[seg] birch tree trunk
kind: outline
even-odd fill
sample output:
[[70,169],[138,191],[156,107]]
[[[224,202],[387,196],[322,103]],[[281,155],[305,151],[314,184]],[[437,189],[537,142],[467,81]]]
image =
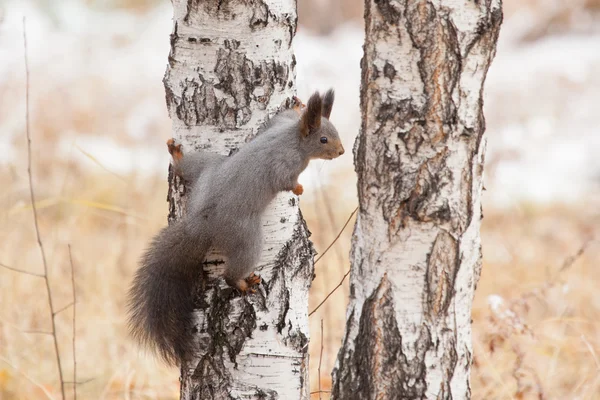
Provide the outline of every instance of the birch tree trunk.
[[[224,262],[219,254],[212,252],[199,279],[195,330],[198,349],[181,368],[181,399],[308,399],[308,291],[313,275],[313,248],[308,238],[309,234],[298,207],[298,198],[290,192],[280,194],[269,208],[263,221],[265,244],[258,269],[263,281],[257,294],[242,296],[231,289],[218,277]],[[184,153],[200,148],[229,155],[255,134],[260,125],[280,108],[291,105],[291,98],[295,93],[295,61],[291,46],[297,23],[295,0],[223,0],[217,1],[173,0],[174,21],[168,67],[164,79],[168,109],[173,123],[173,136],[178,143],[182,143]],[[170,221],[181,216],[185,208],[185,187],[171,172],[169,181]]]
[[351,285],[345,336],[333,374],[333,399],[470,399],[469,377],[472,358],[471,331],[471,304],[481,269],[480,227],[482,179],[485,147],[482,92],[486,74],[494,55],[502,17],[501,0],[396,0],[365,0],[366,30],[362,74],[361,102],[362,126],[354,151],[360,209],[353,236]]

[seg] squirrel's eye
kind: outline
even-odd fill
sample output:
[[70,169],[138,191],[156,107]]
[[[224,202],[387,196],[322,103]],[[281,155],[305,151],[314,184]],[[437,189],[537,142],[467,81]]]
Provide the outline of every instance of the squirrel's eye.
[[321,137],[320,140],[321,143],[326,144],[328,141],[327,137]]

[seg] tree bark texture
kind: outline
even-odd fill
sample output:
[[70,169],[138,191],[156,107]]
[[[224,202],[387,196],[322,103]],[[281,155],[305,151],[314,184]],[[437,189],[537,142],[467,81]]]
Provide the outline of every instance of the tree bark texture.
[[482,217],[481,198],[485,144],[482,94],[485,77],[494,55],[502,17],[501,0],[365,0],[366,31],[362,69],[361,105],[362,126],[354,151],[360,209],[353,236],[351,282],[346,331],[333,375],[333,399],[470,399],[469,373],[472,361],[471,326],[471,305],[481,268],[480,221]]
[[[280,194],[269,208],[263,221],[265,244],[257,271],[264,280],[256,294],[243,296],[227,286],[219,276],[226,261],[215,250],[199,270],[195,332],[198,349],[181,368],[181,399],[308,399],[308,291],[313,275],[313,249],[306,226],[298,208],[298,198],[290,192]],[[266,0],[173,0],[174,21],[168,67],[164,79],[168,109],[173,123],[173,138],[182,145],[184,154],[200,148],[227,155],[231,154],[256,134],[259,127],[280,108],[289,106],[295,91],[295,61],[291,46],[297,23],[295,0],[270,1]],[[185,210],[185,185],[170,173],[170,221],[179,218]]]

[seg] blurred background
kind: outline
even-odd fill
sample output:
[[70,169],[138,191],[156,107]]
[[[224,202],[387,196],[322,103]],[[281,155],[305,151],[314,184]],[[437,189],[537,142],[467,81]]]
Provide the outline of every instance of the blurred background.
[[[51,287],[56,310],[69,305],[72,300],[68,243],[72,248],[77,296],[77,366],[79,398],[96,399],[175,399],[178,395],[178,372],[139,352],[126,335],[124,296],[139,256],[149,238],[165,224],[168,156],[164,143],[171,136],[162,82],[167,60],[172,9],[167,0],[0,0],[0,264],[37,273],[43,272],[33,224],[28,188],[25,125],[24,69],[21,19],[26,15],[29,44],[33,170],[40,226],[47,254]],[[600,228],[600,0],[505,0],[505,18],[496,55],[484,87],[488,140],[485,176],[483,239],[484,269],[473,306],[474,363],[471,388],[474,399],[600,399],[600,280],[598,235]],[[338,94],[332,117],[342,135],[345,147],[351,149],[359,127],[359,93],[363,3],[359,0],[299,0],[299,29],[295,41],[298,92],[302,99],[313,90],[334,86]],[[0,399],[36,399],[60,395],[52,337],[42,333],[51,327],[43,279],[0,268]],[[333,162],[315,161],[301,179],[306,189],[300,204],[320,253],[333,241],[357,204],[352,158],[350,153]],[[344,329],[347,282],[311,317],[311,386],[316,391],[322,318],[324,329],[321,390],[330,389],[330,375]],[[353,219],[338,241],[317,265],[309,307],[313,309],[339,282],[347,270]],[[72,307],[57,315],[58,339],[66,380],[72,380]]]

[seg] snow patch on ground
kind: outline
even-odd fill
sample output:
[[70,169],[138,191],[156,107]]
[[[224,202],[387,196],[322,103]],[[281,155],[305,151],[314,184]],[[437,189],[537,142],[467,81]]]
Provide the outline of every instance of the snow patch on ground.
[[[128,110],[121,130],[109,129],[92,132],[72,132],[61,137],[57,157],[66,156],[74,141],[111,171],[122,174],[133,171],[164,174],[168,157],[162,145],[171,132],[149,135],[153,126],[169,126],[162,84],[162,78],[166,67],[171,27],[171,5],[167,3],[144,15],[125,12],[92,10],[73,0],[50,3],[51,12],[41,10],[32,1],[20,0],[6,3],[0,29],[0,87],[13,86],[15,98],[1,104],[5,108],[0,119],[0,165],[14,163],[11,150],[23,129],[23,75],[22,16],[26,14],[31,69],[32,103],[43,93],[56,93],[56,102],[79,81],[98,82],[110,96],[106,103],[116,110]],[[486,201],[506,206],[518,201],[548,202],[576,200],[596,189],[600,170],[600,127],[597,110],[600,99],[600,35],[564,35],[519,45],[505,28],[501,35],[498,53],[489,73],[485,91],[488,149],[486,160]],[[353,173],[351,150],[360,125],[359,95],[363,34],[362,27],[349,24],[341,26],[328,37],[314,36],[299,28],[294,44],[297,60],[298,95],[305,100],[314,89],[336,88],[336,98],[332,118],[341,135],[348,154],[333,162],[314,161],[301,179],[304,183],[317,184],[328,182],[342,171]],[[95,93],[82,91],[79,101],[86,102]]]

